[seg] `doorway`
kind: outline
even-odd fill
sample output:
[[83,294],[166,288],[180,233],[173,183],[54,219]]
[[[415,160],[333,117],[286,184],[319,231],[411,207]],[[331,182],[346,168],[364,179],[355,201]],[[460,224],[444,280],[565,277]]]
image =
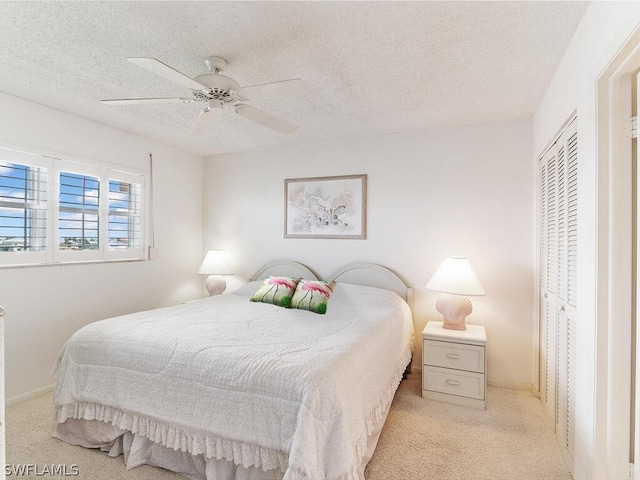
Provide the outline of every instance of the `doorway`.
[[636,291],[640,283],[637,279],[640,269],[637,264],[638,236],[636,232],[640,210],[637,206],[637,172],[631,119],[637,109],[637,72],[640,67],[640,29],[629,39],[597,80],[597,311],[596,322],[595,437],[594,442],[595,474],[608,478],[628,478],[631,467],[634,478],[640,478],[640,379],[638,375],[640,371],[640,333],[634,324],[637,313]]

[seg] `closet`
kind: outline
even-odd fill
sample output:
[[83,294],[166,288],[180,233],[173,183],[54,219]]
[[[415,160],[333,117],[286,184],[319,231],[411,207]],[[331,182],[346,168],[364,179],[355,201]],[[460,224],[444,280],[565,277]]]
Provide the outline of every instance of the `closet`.
[[540,249],[539,282],[540,300],[539,313],[540,351],[540,396],[545,414],[555,429],[558,440],[564,451],[567,463],[572,473],[575,444],[575,409],[576,391],[575,387],[577,260],[577,228],[578,154],[577,121],[575,117],[558,136],[556,140],[540,159],[539,170],[539,241]]

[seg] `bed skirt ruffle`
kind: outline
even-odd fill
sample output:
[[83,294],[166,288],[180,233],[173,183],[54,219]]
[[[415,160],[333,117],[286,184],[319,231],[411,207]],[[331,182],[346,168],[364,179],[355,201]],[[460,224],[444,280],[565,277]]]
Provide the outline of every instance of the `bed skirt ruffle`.
[[[77,402],[59,407],[55,413],[55,420],[58,426],[53,436],[69,443],[91,448],[100,448],[112,456],[123,454],[127,469],[146,464],[168,469],[194,480],[220,479],[225,480],[310,480],[295,469],[289,468],[287,453],[213,435],[188,430],[143,416],[95,403]],[[366,415],[366,437],[362,437],[355,446],[356,456],[362,460],[353,470],[337,480],[364,480],[364,469],[372,456],[398,386],[411,359],[411,351],[409,347],[405,359],[376,404],[375,408]]]
[[160,422],[146,417],[107,406],[91,403],[79,402],[62,406],[56,411],[55,420],[58,424],[62,424],[68,419],[78,419],[102,422],[149,440],[170,450],[183,452],[193,455],[198,455],[219,460],[223,459],[245,467],[255,467],[263,471],[274,470],[286,470],[288,463],[288,457],[286,453],[246,443],[187,430]]
[[109,424],[95,420],[85,420],[69,419],[57,427],[54,437],[67,442],[89,448],[99,448],[112,458],[122,455],[127,470],[143,465],[149,465],[166,469],[192,480],[218,479],[227,480],[281,480],[284,475],[282,471],[276,470],[265,471],[251,467],[246,468],[224,459],[219,460],[211,458],[206,458],[203,454],[195,455],[179,450],[174,450],[152,441],[139,434],[121,430]]

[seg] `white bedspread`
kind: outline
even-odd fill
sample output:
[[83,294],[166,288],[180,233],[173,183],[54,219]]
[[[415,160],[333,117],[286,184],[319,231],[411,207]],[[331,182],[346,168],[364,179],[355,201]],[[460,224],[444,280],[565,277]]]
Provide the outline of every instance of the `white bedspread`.
[[56,422],[61,423],[68,418],[100,420],[142,435],[169,448],[235,462],[241,466],[283,471],[285,480],[360,479],[359,463],[365,453],[367,437],[391,400],[410,357],[413,329],[409,307],[396,294],[375,288],[337,284],[325,315],[248,301],[260,284],[253,282],[232,293],[169,308],[133,314],[93,323],[76,332],[61,352],[57,367],[58,382],[55,391]]

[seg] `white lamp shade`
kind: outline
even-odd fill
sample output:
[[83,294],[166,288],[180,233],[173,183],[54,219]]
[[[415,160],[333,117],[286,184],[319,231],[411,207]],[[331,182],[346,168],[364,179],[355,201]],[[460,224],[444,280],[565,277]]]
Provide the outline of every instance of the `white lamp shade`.
[[223,250],[209,250],[206,255],[197,273],[199,274],[218,275],[230,275],[234,273],[227,261]]
[[437,291],[451,294],[468,296],[475,295],[485,295],[485,291],[466,258],[462,257],[447,257],[436,271],[426,286],[426,288]]

